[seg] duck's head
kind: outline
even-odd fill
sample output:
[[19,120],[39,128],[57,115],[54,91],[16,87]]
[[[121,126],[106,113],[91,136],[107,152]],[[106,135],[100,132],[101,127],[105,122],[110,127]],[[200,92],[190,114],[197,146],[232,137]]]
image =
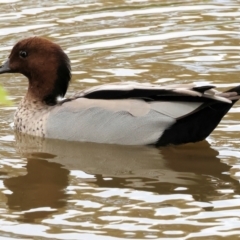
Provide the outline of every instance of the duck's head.
[[70,62],[68,57],[63,51],[60,46],[50,41],[43,38],[37,37],[32,37],[20,41],[14,46],[7,61],[0,67],[0,74],[5,73],[21,73],[27,77],[29,81],[29,86],[27,94],[27,98],[31,98],[34,100],[41,101],[49,105],[55,105],[57,97],[63,97],[67,90],[69,82],[71,78],[71,71]]

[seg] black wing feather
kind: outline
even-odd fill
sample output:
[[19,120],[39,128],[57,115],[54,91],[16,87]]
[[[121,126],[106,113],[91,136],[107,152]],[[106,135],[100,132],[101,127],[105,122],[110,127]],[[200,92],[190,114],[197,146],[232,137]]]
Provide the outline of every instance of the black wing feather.
[[[84,96],[85,98],[94,99],[121,99],[134,98],[143,99],[147,101],[181,101],[200,102],[198,101],[204,102],[208,102],[212,100],[205,98],[200,98],[196,96],[187,95],[183,93],[174,92],[173,90],[165,89],[143,89],[121,90],[114,89],[114,90],[108,89],[110,90],[99,90],[88,93],[87,92]],[[207,90],[208,90],[215,87],[213,86],[205,86],[201,87],[195,87],[190,90],[193,90],[202,93]]]

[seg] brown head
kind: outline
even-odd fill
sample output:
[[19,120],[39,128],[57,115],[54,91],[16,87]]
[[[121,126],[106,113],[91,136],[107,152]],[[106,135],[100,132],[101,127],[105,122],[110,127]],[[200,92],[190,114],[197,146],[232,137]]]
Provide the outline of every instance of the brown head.
[[10,73],[21,73],[27,77],[29,81],[29,86],[27,96],[33,98],[34,100],[41,101],[49,105],[54,105],[58,96],[63,97],[67,90],[69,82],[71,78],[71,71],[70,62],[68,57],[63,51],[60,46],[50,41],[43,38],[37,37],[32,37],[20,41],[14,46],[8,59],[0,68],[0,74],[9,72]]

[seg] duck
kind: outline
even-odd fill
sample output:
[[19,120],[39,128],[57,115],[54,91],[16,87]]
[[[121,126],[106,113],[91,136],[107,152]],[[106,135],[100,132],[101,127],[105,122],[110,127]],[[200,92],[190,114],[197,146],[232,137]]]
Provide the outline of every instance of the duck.
[[7,59],[0,68],[0,74],[9,73],[21,73],[28,79],[28,88],[14,115],[14,126],[15,130],[24,134],[45,138],[71,141],[126,145],[152,145],[156,146],[177,145],[201,141],[207,138],[240,97],[240,85],[224,92],[217,91],[214,85],[199,85],[195,83],[189,84],[160,85],[148,83],[126,82],[120,82],[98,85],[81,91],[68,98],[64,98],[71,79],[71,67],[69,58],[59,45],[43,37],[34,36],[19,41],[14,45]]

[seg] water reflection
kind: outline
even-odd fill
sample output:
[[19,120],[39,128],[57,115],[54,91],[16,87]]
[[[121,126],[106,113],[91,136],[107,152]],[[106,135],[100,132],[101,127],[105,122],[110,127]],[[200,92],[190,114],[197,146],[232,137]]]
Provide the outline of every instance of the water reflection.
[[4,180],[4,185],[13,192],[11,194],[7,194],[7,204],[9,208],[15,211],[21,212],[20,215],[22,215],[20,220],[27,222],[34,222],[38,218],[46,218],[49,214],[57,211],[57,209],[62,208],[66,203],[65,199],[68,198],[64,190],[68,184],[68,180],[69,170],[63,168],[61,164],[53,162],[38,158],[33,158],[28,158],[26,167],[27,174],[23,176],[14,177]]
[[148,158],[149,167],[145,168],[133,170],[131,176],[126,177],[116,176],[112,176],[112,180],[104,180],[104,177],[100,174],[96,174],[96,184],[101,187],[123,188],[127,187],[139,190],[154,192],[161,194],[170,194],[179,193],[178,188],[182,193],[191,194],[196,201],[210,201],[226,194],[219,193],[219,189],[226,190],[230,189],[235,191],[235,194],[239,194],[240,190],[239,183],[228,175],[227,173],[231,167],[221,162],[219,158],[217,158],[218,152],[210,147],[209,143],[205,141],[197,144],[191,144],[180,146],[174,146],[160,149],[159,160],[162,166],[157,166],[157,168],[151,168],[151,162]]
[[[28,163],[27,165],[28,175],[10,179],[5,181],[5,185],[14,192],[8,201],[11,208],[18,206],[23,210],[38,207],[49,206],[55,208],[61,207],[64,201],[58,201],[67,197],[61,190],[67,187],[69,170],[82,171],[93,176],[89,178],[81,180],[91,182],[100,187],[115,188],[126,188],[154,192],[160,194],[167,194],[182,193],[191,194],[196,201],[210,201],[227,194],[218,191],[219,189],[226,190],[230,189],[239,194],[240,190],[239,183],[224,172],[229,172],[230,166],[222,163],[218,157],[218,152],[210,147],[209,143],[205,141],[197,144],[191,144],[179,146],[174,146],[158,149],[150,147],[138,146],[125,146],[70,142],[56,140],[40,139],[18,133],[16,136],[17,147],[22,156],[28,158]],[[23,199],[21,196],[22,188],[29,198]],[[41,195],[32,201],[30,197]]]

